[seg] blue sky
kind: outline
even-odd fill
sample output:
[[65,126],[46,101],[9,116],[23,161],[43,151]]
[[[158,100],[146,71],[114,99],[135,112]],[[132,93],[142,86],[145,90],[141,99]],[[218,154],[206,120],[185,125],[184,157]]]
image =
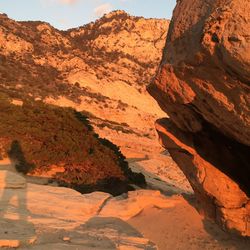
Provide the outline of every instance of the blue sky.
[[113,10],[121,9],[126,11],[132,15],[148,17],[167,18],[171,19],[172,12],[176,2],[176,0],[0,0],[0,12],[5,13],[11,18],[18,20],[39,20],[48,22],[58,29],[66,29],[80,26],[90,22],[101,16],[106,12]]

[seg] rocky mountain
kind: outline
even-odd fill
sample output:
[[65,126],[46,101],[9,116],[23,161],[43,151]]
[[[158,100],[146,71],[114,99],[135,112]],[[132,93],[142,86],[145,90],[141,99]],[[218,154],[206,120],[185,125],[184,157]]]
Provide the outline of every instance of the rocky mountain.
[[[25,162],[38,165],[47,171],[27,171],[31,174],[64,181],[68,184],[79,183],[84,186],[81,190],[92,190],[85,185],[100,189],[99,181],[107,187],[111,184],[105,180],[113,178],[126,181],[131,177],[122,154],[128,158],[148,159],[149,155],[157,155],[163,149],[158,145],[156,135],[153,128],[154,120],[163,114],[155,101],[145,91],[146,87],[155,73],[165,41],[169,20],[145,19],[141,17],[133,17],[122,11],[116,11],[105,15],[94,23],[65,31],[57,30],[47,23],[38,21],[18,22],[10,19],[4,14],[0,14],[0,85],[2,112],[2,116],[6,120],[1,122],[1,131],[2,145],[5,157],[12,142],[18,140],[26,157]],[[96,133],[88,131],[89,143],[85,143],[86,149],[80,142],[81,135],[79,130],[86,131],[86,124],[80,125],[78,116],[88,117]],[[88,152],[91,159],[86,159],[88,167],[82,172],[84,162],[76,164],[69,154],[73,153],[75,160],[82,159],[76,156],[82,151]],[[55,119],[54,124],[48,124],[47,133],[39,133],[38,128],[42,128],[45,118],[51,121]],[[108,155],[112,158],[102,163],[105,147],[117,154],[118,159],[112,153]],[[122,155],[119,149],[103,140],[93,138],[98,134],[121,147]],[[76,128],[78,132],[69,140],[69,136],[70,126]],[[68,123],[68,129],[63,124],[62,118],[57,115],[61,112]],[[73,108],[77,111],[59,109],[50,105]],[[9,133],[16,122],[16,134]],[[83,182],[77,176],[77,171],[83,173]],[[113,168],[107,169],[109,160],[114,163]],[[57,154],[57,160],[53,159],[54,154],[45,151],[51,150]],[[64,140],[68,143],[57,153],[59,149]],[[86,180],[84,176],[88,171],[92,173]],[[99,174],[97,169],[92,169],[92,164],[101,169]],[[120,168],[125,162],[124,169],[126,173],[122,173]],[[27,136],[21,131],[26,126]],[[67,170],[57,165],[65,164]],[[36,124],[37,128],[32,128],[32,124]],[[171,167],[177,168],[172,162]],[[162,163],[161,158],[158,165]],[[42,160],[43,155],[46,159]]]
[[250,2],[246,0],[242,1],[236,0],[209,1],[195,0],[182,0],[177,3],[170,26],[161,66],[155,79],[149,88],[150,93],[156,98],[162,109],[166,111],[170,118],[158,120],[157,128],[162,143],[168,150],[185,174],[193,188],[206,216],[213,219],[223,228],[250,237],[250,226],[249,222],[250,214],[250,184],[249,180],[250,172],[250,146],[249,142],[250,124],[250,115],[249,111],[250,103],[250,90],[249,86],[250,60],[249,39],[250,21],[249,16]]
[[[123,11],[116,11],[110,13],[93,23],[77,28],[66,31],[59,31],[47,23],[41,22],[17,22],[10,19],[5,15],[0,15],[0,61],[0,91],[16,99],[29,99],[42,100],[47,103],[62,106],[70,106],[84,113],[89,117],[97,132],[106,137],[112,137],[115,143],[122,147],[124,152],[134,152],[136,148],[141,148],[131,142],[129,146],[124,144],[126,136],[132,136],[132,141],[138,142],[138,136],[148,138],[145,142],[146,146],[142,153],[143,157],[147,154],[147,148],[151,148],[152,138],[156,143],[156,136],[153,129],[154,120],[164,114],[153,99],[145,91],[146,86],[154,75],[164,46],[169,20],[149,19],[131,16]],[[160,147],[154,142],[155,148]]]
[[[0,43],[1,65],[1,86],[14,84],[17,86],[19,94],[31,94],[35,97],[44,98],[48,96],[57,96],[60,94],[68,97],[75,101],[83,94],[84,88],[91,80],[110,82],[121,81],[140,89],[145,88],[145,84],[149,83],[156,69],[163,48],[169,22],[167,20],[147,19],[137,17],[133,17],[122,11],[117,11],[109,13],[93,23],[77,28],[65,31],[59,31],[47,23],[39,22],[17,22],[10,19],[4,14],[0,14],[0,31],[1,39]],[[12,74],[8,73],[11,68]],[[70,88],[68,84],[72,85]]]

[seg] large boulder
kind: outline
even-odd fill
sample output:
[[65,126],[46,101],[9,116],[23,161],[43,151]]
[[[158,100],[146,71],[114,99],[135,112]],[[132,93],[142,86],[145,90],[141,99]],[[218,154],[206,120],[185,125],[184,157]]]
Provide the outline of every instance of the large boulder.
[[250,2],[246,0],[213,0],[209,1],[197,0],[179,0],[174,11],[161,64],[154,80],[148,89],[158,102],[163,110],[169,115],[169,119],[165,119],[157,121],[157,128],[162,143],[169,151],[171,155],[188,178],[202,206],[205,215],[219,223],[223,228],[238,232],[242,235],[250,236],[250,204],[249,200],[250,188],[249,178],[250,174],[250,88],[250,45],[249,41],[250,19]]

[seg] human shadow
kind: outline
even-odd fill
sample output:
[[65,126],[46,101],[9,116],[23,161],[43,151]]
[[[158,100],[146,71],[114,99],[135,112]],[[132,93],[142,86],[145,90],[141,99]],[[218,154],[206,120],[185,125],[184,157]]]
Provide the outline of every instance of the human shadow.
[[2,183],[3,188],[0,203],[1,201],[0,214],[2,218],[4,218],[6,214],[10,213],[10,215],[14,213],[18,215],[18,219],[26,221],[27,217],[26,196],[26,184],[20,177],[20,181],[16,178],[19,178],[12,173],[14,172],[6,171],[1,171],[2,172],[1,174],[3,178]]
[[[27,197],[26,180],[20,175],[13,171],[8,170],[0,170],[0,179],[1,183],[0,188],[0,219],[1,223],[0,232],[0,236],[3,240],[7,240],[6,247],[8,247],[7,243],[13,241],[17,242],[26,243],[35,235],[34,227],[32,223],[28,222],[28,218],[29,212],[27,206]],[[16,158],[12,158],[13,154],[9,154],[11,162],[10,166],[18,164]],[[13,152],[13,147],[20,146],[18,142],[14,141],[11,146],[11,152]],[[25,157],[20,155],[21,159],[25,161]],[[19,151],[20,154],[23,151]]]
[[11,160],[15,166],[16,170],[21,173],[26,174],[31,170],[35,168],[35,166],[33,163],[29,163],[26,159],[19,141],[15,140],[14,140],[11,145],[11,147],[8,153],[8,155]]

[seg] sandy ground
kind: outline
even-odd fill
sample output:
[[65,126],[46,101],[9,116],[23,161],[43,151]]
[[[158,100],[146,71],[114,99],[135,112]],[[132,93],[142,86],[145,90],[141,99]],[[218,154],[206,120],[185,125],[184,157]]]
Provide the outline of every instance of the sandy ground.
[[234,237],[222,231],[218,226],[211,222],[203,219],[196,210],[187,200],[180,196],[181,203],[177,203],[175,207],[165,209],[149,208],[144,209],[141,214],[133,218],[128,221],[133,227],[143,234],[143,236],[147,238],[158,246],[159,250],[187,250],[185,249],[200,250],[202,249],[207,250],[245,250],[250,249],[250,240]]

